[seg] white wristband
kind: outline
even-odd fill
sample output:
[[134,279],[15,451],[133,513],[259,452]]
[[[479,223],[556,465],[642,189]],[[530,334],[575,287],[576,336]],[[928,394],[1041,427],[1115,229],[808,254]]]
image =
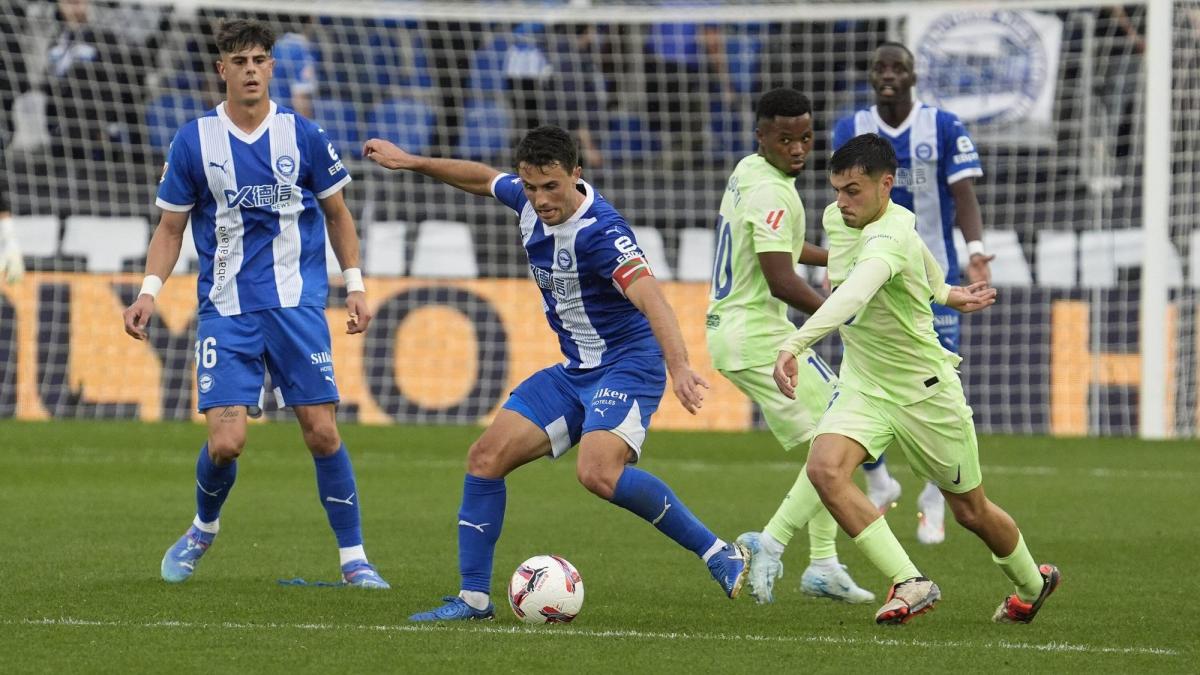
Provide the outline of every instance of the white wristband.
[[967,242],[966,247],[969,256],[980,255],[986,256],[984,245],[981,240],[976,240]]
[[144,279],[139,295],[149,295],[153,298],[156,298],[162,288],[164,283],[162,279],[155,275],[147,275]]
[[347,292],[365,292],[365,286],[363,280],[362,273],[360,268],[349,268],[342,271],[345,285]]

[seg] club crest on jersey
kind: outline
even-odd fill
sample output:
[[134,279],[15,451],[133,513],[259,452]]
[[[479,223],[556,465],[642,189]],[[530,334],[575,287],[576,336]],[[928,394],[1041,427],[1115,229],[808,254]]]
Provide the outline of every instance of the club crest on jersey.
[[197,380],[198,388],[201,393],[208,393],[212,388],[214,384],[214,379],[212,375],[208,373],[202,373]]
[[287,155],[281,155],[276,161],[275,165],[280,174],[284,176],[289,176],[295,171],[295,160],[291,157]]
[[230,190],[224,190],[228,208],[262,208],[267,207],[277,211],[289,205],[296,194],[296,188],[293,184],[272,184],[243,186],[236,191]]
[[919,143],[915,149],[915,154],[918,159],[926,161],[932,158],[933,154],[933,147],[928,143]]
[[571,253],[565,248],[563,249],[559,249],[556,255],[556,261],[560,269],[565,270],[569,270],[574,262]]

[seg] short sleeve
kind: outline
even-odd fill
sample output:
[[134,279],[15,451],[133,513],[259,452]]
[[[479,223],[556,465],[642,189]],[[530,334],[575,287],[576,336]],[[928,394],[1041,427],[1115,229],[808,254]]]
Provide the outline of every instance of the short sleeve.
[[308,146],[310,162],[309,188],[318,199],[323,199],[336,193],[351,181],[351,177],[345,168],[339,155],[323,128],[318,127],[315,123],[305,119],[302,123],[308,138]]
[[839,149],[854,136],[854,119],[852,115],[838,120],[833,129],[831,150],[835,151]]
[[900,235],[885,228],[873,228],[873,232],[864,231],[863,235],[864,239],[857,259],[858,263],[868,259],[880,259],[888,265],[891,277],[895,276],[903,270],[906,258],[905,246]]
[[157,193],[156,205],[163,210],[178,212],[189,212],[199,198],[201,187],[194,174],[194,168],[189,149],[184,137],[184,132],[182,128],[176,135],[170,146],[164,166]]
[[963,123],[954,114],[939,110],[939,139],[942,145],[939,154],[940,169],[947,186],[966,178],[983,176],[979,154]]
[[803,208],[799,206],[794,190],[789,186],[773,184],[757,187],[744,194],[742,207],[744,223],[751,231],[753,245],[755,253],[774,252],[794,253],[795,235],[798,230],[802,239],[806,223]]
[[523,183],[520,177],[513,174],[501,173],[494,178],[490,187],[494,197],[503,204],[520,215],[528,201],[525,195]]
[[652,270],[631,229],[622,221],[615,221],[603,226],[589,243],[586,250],[587,257],[586,266],[602,278],[611,279],[623,293],[634,281],[646,276],[653,276]]

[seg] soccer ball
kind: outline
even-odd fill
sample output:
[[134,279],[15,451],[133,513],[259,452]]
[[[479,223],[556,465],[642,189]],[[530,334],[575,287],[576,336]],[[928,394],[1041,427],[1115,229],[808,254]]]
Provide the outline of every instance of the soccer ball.
[[572,621],[580,611],[584,598],[584,588],[580,575],[573,565],[563,558],[555,555],[539,555],[530,558],[521,564],[512,575],[509,586],[509,600],[511,608],[518,618],[529,624],[564,623]]

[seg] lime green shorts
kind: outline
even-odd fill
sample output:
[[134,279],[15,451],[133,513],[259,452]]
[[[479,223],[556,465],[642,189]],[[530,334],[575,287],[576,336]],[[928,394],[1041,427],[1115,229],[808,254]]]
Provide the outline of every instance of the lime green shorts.
[[800,354],[796,400],[790,399],[780,392],[773,378],[774,363],[767,364],[735,371],[719,371],[759,406],[770,430],[786,451],[808,442],[813,437],[817,423],[829,402],[838,380],[832,370],[812,349]]
[[863,446],[873,459],[877,459],[893,441],[899,446],[915,474],[952,493],[965,493],[982,483],[972,409],[967,405],[961,384],[956,377],[952,382],[945,383],[939,392],[924,400],[903,406],[841,386],[834,393],[828,409],[821,418],[814,435],[835,434],[851,438]]

